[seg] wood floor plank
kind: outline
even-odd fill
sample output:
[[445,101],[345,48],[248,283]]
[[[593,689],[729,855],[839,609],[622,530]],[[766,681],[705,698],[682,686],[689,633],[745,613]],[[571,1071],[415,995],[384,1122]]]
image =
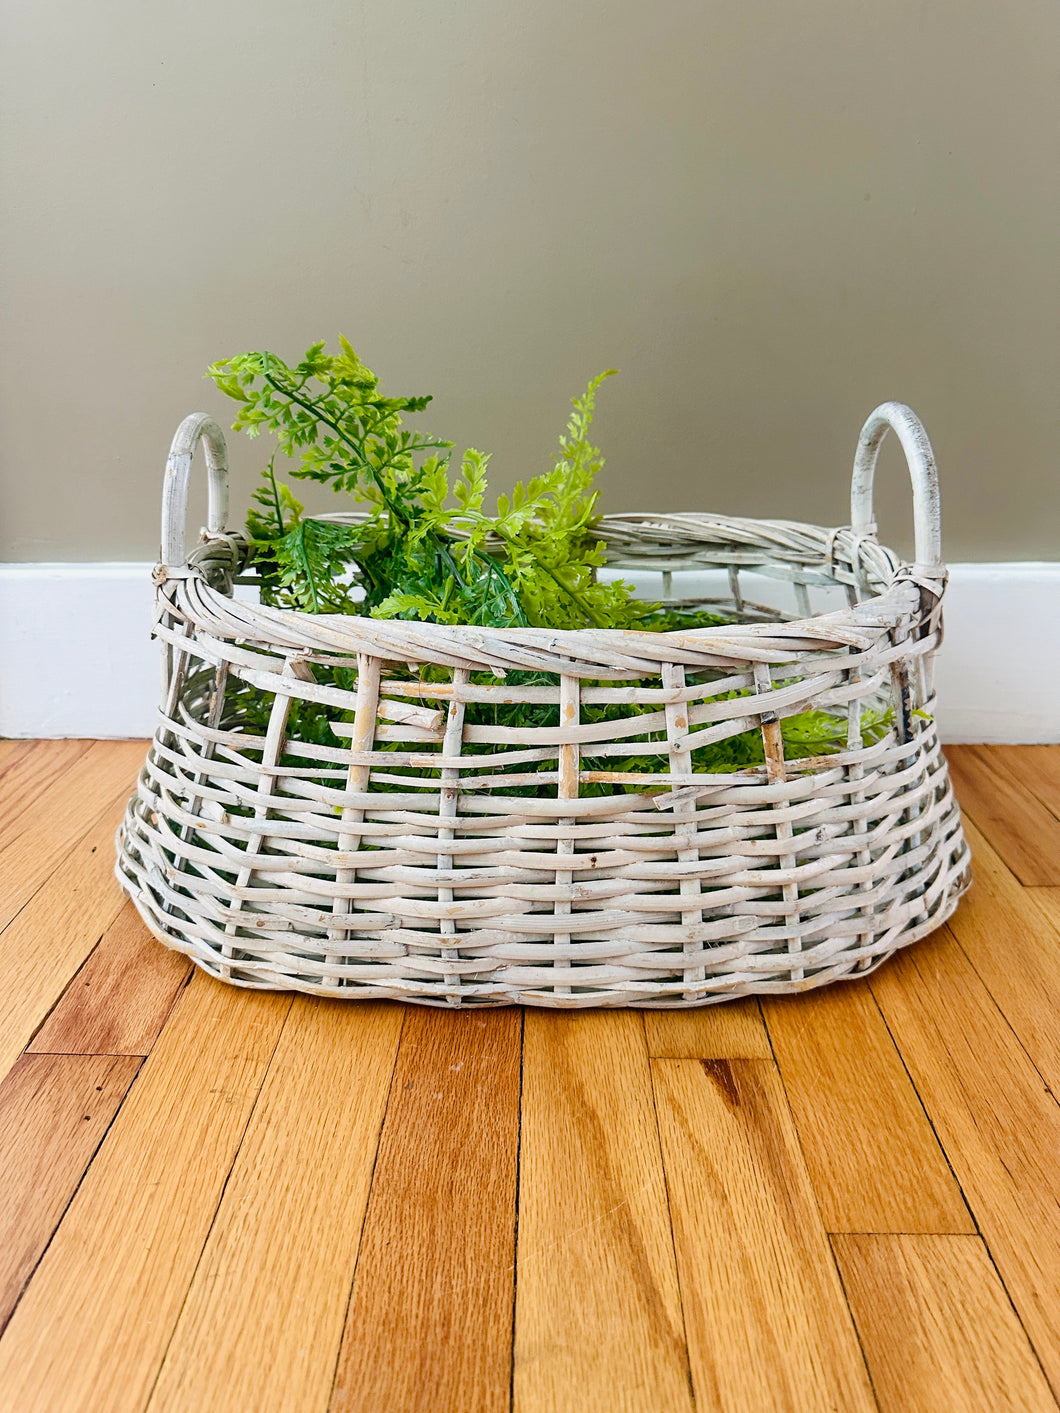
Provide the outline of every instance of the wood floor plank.
[[148,1406],[150,1413],[207,1409],[212,1413],[326,1412],[335,1369],[382,1121],[396,1058],[403,1014],[401,1006],[379,1002],[353,1003],[301,997],[294,1002]]
[[0,774],[10,767],[12,763],[26,752],[34,743],[33,739],[23,738],[0,738]]
[[652,1063],[697,1408],[739,1413],[816,1412],[870,1413],[875,1405],[860,1348],[801,1154],[779,1075],[770,1060],[661,1060]]
[[722,1004],[679,1010],[645,1010],[643,1014],[649,1055],[655,1057],[702,1059],[725,1058],[771,1059],[769,1041],[757,1002],[752,998],[743,998]]
[[867,983],[848,982],[798,996],[763,998],[763,1013],[827,1231],[833,1232],[974,1232],[974,1224]]
[[120,799],[131,795],[146,752],[146,741],[97,741],[40,795],[30,814],[28,826],[0,851],[0,927],[5,927],[46,881],[98,819]]
[[1060,910],[1051,910],[1049,888],[1024,888],[970,820],[964,824],[973,859],[974,884],[947,925],[1054,1093],[1060,1096]]
[[692,1407],[680,1300],[643,1025],[634,1012],[527,1012],[525,1021],[514,1369],[514,1413],[580,1413],[584,1410],[620,1410],[624,1413],[684,1413]]
[[64,739],[60,740],[31,740],[3,743],[16,748],[0,760],[0,848],[4,847],[29,825],[40,798],[60,776],[90,748],[92,741]]
[[0,1341],[0,1409],[7,1413],[141,1413],[173,1330],[236,1153],[290,1005],[290,997],[238,990],[197,974],[185,991],[95,1158]]
[[517,1163],[519,1135],[521,1016],[517,1009],[465,1013],[412,1007],[407,1015],[379,1154],[330,1413],[412,1413],[451,1409],[467,1413],[508,1413],[510,1391]]
[[834,1238],[837,1259],[869,1364],[881,1413],[1057,1413],[1045,1378],[981,1240],[975,1236],[875,1235],[841,1235]]
[[983,748],[990,759],[996,761],[1055,816],[1060,817],[1060,745],[994,745]]
[[126,1057],[96,1056],[23,1056],[0,1086],[0,1331],[4,1328],[23,1288],[43,1252],[81,1178],[139,1068],[139,1060]]
[[148,931],[131,902],[127,901],[92,953],[74,977],[29,1047],[32,1053],[147,1055],[191,972],[192,964],[186,957],[162,946]]
[[1000,764],[991,747],[962,745],[947,746],[945,752],[959,803],[1023,885],[1060,885],[1060,819]]
[[1060,888],[1043,887],[1034,889],[1029,896],[1043,916],[1047,919],[1054,931],[1060,931]]
[[0,974],[4,979],[4,998],[0,1010],[0,1076],[5,1075],[28,1044],[67,985],[121,909],[124,899],[114,877],[114,835],[125,805],[117,799],[70,852],[34,897],[0,935]]
[[926,1107],[998,1270],[1056,1394],[1060,1389],[1060,1303],[1056,1296],[1060,1256],[1060,1204],[1057,1200],[1057,1170],[1060,1159],[1060,1108],[953,936],[944,929],[929,939],[903,951],[871,979],[872,988]]

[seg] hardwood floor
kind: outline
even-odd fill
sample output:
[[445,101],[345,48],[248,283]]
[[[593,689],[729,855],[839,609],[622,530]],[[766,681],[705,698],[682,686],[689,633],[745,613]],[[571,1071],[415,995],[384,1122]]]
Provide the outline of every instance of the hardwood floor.
[[805,995],[684,1012],[453,1012],[244,992],[213,981],[152,941],[112,879],[113,829],[145,749],[141,742],[0,742],[0,1412],[13,1413],[625,1413],[860,1413],[1030,1413],[1058,1407],[1060,1354],[1060,747],[953,747],[949,752],[973,850],[976,885],[950,924],[865,979]]

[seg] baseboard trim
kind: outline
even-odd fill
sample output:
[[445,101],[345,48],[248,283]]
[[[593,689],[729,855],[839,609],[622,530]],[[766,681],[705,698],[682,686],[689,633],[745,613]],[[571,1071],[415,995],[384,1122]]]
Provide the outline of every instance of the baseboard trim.
[[[153,599],[150,564],[117,562],[0,564],[0,737],[149,737],[154,727],[159,676],[157,647],[149,638]],[[944,742],[1060,743],[1060,562],[952,564],[947,604],[945,641],[937,659],[938,720]]]

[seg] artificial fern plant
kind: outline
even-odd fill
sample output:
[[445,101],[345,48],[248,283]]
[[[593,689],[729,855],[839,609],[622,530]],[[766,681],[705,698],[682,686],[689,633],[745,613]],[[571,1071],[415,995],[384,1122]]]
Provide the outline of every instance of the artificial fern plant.
[[[574,407],[551,470],[497,498],[495,515],[485,510],[489,456],[468,448],[454,476],[452,443],[405,429],[401,414],[422,412],[431,397],[385,397],[374,374],[342,338],[340,354],[329,357],[323,343],[314,344],[293,368],[271,353],[248,353],[216,364],[208,371],[222,391],[242,404],[234,426],[253,435],[271,431],[293,477],[325,484],[367,507],[367,516],[355,525],[310,517],[275,472],[275,454],[269,459],[247,524],[254,558],[267,602],[311,612],[367,612],[373,616],[502,627],[628,628],[655,615],[623,582],[599,583],[595,572],[603,562],[603,548],[592,536],[598,492],[593,482],[604,461],[589,437],[597,389],[614,369],[595,377]],[[364,601],[356,601],[348,571],[355,567]]]
[[[374,617],[498,627],[690,629],[726,622],[718,615],[685,612],[638,600],[624,581],[599,582],[596,571],[604,562],[603,545],[595,536],[598,473],[604,458],[589,438],[597,391],[616,370],[601,372],[576,399],[551,469],[497,497],[495,514],[486,512],[488,455],[469,448],[455,469],[451,442],[406,429],[402,417],[424,411],[430,396],[388,397],[345,337],[336,356],[318,342],[292,367],[270,352],[249,352],[218,362],[207,371],[222,392],[240,404],[233,427],[254,436],[269,432],[276,439],[247,519],[251,561],[265,603],[312,613],[367,613]],[[781,725],[788,759],[826,754],[844,748],[846,718],[817,711],[786,718]],[[290,477],[326,484],[361,508],[361,514],[333,519],[310,516],[276,472],[277,455],[287,462]],[[692,753],[696,770],[737,770],[763,762],[762,733],[750,730]],[[306,702],[288,732],[322,744],[338,745],[322,710]],[[552,709],[512,706],[503,725],[541,726]],[[864,740],[877,740],[890,726],[890,713],[867,711],[860,722]],[[265,705],[247,685],[239,703],[248,721],[262,720]],[[651,771],[654,757],[631,757],[618,769]],[[620,707],[589,708],[584,720],[610,715]],[[338,686],[351,686],[346,669],[330,669]],[[469,706],[467,720],[475,722],[477,708]]]

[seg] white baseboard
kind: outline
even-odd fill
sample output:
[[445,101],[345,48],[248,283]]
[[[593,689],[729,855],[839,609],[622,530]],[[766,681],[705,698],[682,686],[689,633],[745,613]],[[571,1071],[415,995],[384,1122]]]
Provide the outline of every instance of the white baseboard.
[[[0,737],[147,737],[153,732],[159,679],[157,646],[149,640],[153,594],[148,563],[43,564],[0,564]],[[1060,742],[1060,563],[1016,563],[953,564],[947,602],[945,642],[937,660],[938,720],[945,742]]]
[[160,680],[158,645],[150,640],[154,594],[150,564],[124,562],[100,563],[33,563],[0,565],[0,737],[141,737],[153,734]]
[[1060,743],[1060,563],[1011,563],[952,564],[944,621],[944,640],[936,660],[939,729],[943,742],[1032,743]]

